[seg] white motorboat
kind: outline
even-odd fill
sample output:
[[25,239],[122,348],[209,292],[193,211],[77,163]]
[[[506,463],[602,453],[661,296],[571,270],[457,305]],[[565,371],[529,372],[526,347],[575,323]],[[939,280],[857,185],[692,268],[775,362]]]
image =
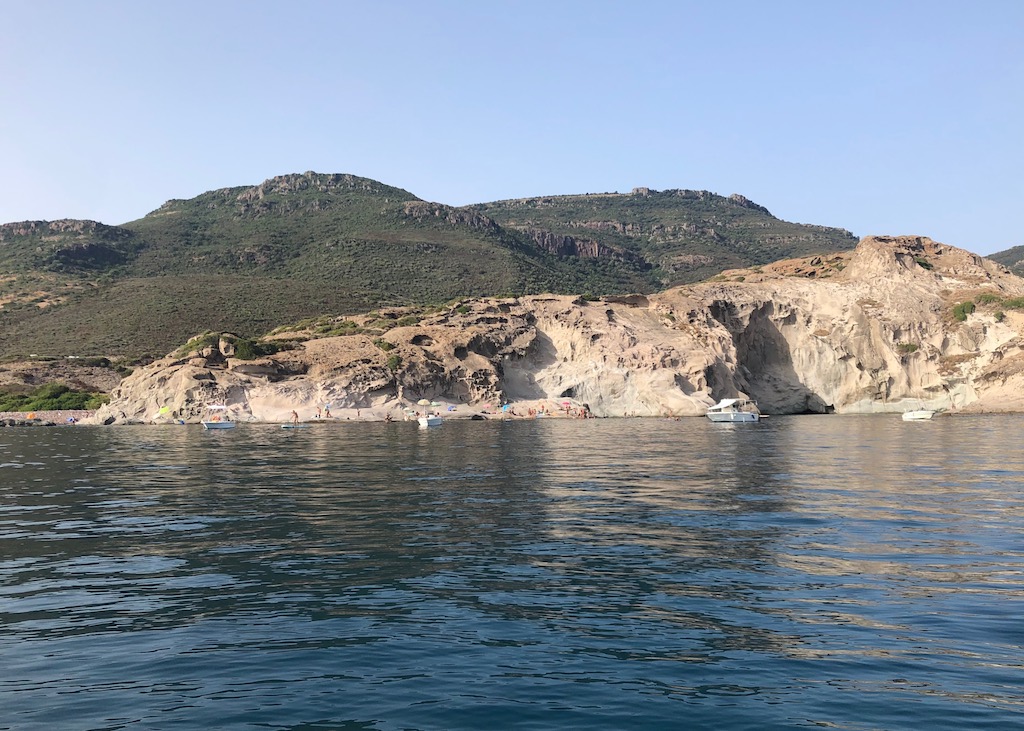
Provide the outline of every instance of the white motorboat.
[[441,416],[436,414],[427,415],[418,417],[418,422],[421,427],[437,426],[441,424],[443,420]]
[[204,428],[208,430],[234,428],[236,424],[227,412],[228,408],[226,405],[215,404],[207,407],[207,412],[201,422]]
[[931,410],[916,410],[904,412],[901,417],[905,421],[913,421],[930,420],[936,412]]
[[750,422],[756,422],[765,417],[760,414],[754,401],[740,398],[724,399],[707,410],[706,417],[713,422],[727,422],[731,423]]

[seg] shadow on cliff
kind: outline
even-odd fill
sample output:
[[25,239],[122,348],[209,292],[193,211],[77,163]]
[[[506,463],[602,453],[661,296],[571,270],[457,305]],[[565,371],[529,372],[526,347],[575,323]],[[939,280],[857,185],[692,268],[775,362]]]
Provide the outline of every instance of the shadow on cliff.
[[[765,302],[753,308],[745,319],[733,303],[719,300],[710,304],[711,315],[731,333],[736,352],[737,365],[736,385],[758,403],[763,412],[780,414],[833,413],[834,408],[803,383],[794,366],[790,345],[779,327],[773,302]],[[785,325],[795,324],[796,312],[790,312],[780,320]]]
[[[557,349],[550,337],[538,330],[524,357],[516,360],[505,361],[500,372],[502,389],[508,398],[523,400],[536,400],[548,398],[549,394],[535,381],[535,373],[549,367],[557,362]],[[575,394],[568,394],[569,398]]]

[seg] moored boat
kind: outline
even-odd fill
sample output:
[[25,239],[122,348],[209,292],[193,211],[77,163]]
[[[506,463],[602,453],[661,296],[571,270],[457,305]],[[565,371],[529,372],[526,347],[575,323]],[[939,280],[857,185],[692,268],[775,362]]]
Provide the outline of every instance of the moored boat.
[[904,412],[901,417],[905,421],[913,421],[930,420],[936,412],[931,410],[926,410],[922,409],[920,410],[916,410]]
[[234,428],[237,424],[231,419],[226,405],[215,404],[207,406],[207,413],[204,417],[201,422],[204,428],[208,430]]
[[436,414],[432,414],[418,417],[418,422],[421,427],[437,426],[441,424],[443,420],[441,416]]
[[755,401],[741,398],[732,398],[723,400],[708,409],[706,415],[708,419],[714,422],[729,422],[733,423],[748,422],[757,422],[764,416],[759,413]]

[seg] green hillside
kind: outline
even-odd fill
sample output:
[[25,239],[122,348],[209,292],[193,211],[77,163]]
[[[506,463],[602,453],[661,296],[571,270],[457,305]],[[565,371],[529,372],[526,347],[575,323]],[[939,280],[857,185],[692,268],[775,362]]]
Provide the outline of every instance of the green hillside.
[[131,231],[121,227],[105,225],[97,222],[65,219],[51,222],[28,222],[0,225],[0,271],[6,274],[21,274],[37,272],[63,273],[103,271],[125,263],[135,255],[139,242]]
[[544,239],[572,247],[568,239],[584,250],[596,245],[644,259],[652,268],[651,276],[661,287],[703,280],[725,269],[770,263],[782,259],[854,248],[858,240],[848,230],[791,223],[773,217],[768,210],[738,195],[726,197],[705,191],[675,190],[658,191],[639,188],[628,194],[611,193],[544,197],[501,201],[475,205],[468,208],[486,215],[503,226],[528,234],[541,245]]
[[1024,276],[1024,245],[1018,246],[985,257],[1006,267],[1018,275]]
[[352,314],[384,305],[437,304],[459,297],[554,292],[592,294],[653,291],[667,285],[706,278],[726,268],[763,263],[785,257],[851,248],[856,241],[847,231],[782,222],[746,199],[689,191],[569,196],[508,201],[458,208],[424,201],[404,190],[353,175],[309,173],[276,177],[256,186],[219,189],[188,200],[172,200],[143,218],[116,227],[88,221],[29,222],[0,225],[0,359],[29,355],[96,355],[131,358],[162,355],[204,330],[232,331],[247,337],[259,336],[275,326],[322,314]]

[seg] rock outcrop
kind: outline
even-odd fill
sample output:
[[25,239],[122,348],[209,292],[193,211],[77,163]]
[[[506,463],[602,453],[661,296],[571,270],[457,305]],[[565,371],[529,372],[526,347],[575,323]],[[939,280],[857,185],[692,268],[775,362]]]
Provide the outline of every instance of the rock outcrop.
[[378,414],[423,399],[480,408],[508,402],[584,404],[594,416],[702,415],[717,399],[742,395],[758,400],[763,413],[863,413],[926,408],[965,411],[1024,411],[1024,284],[1001,265],[921,237],[868,237],[853,251],[780,262],[756,269],[727,271],[715,280],[647,296],[609,297],[591,301],[561,295],[463,301],[439,311],[413,316],[398,310],[338,322],[356,334],[281,333],[275,338],[309,337],[292,349],[248,362],[231,357],[228,345],[166,358],[126,377],[97,418],[101,421],[146,421],[163,411],[183,420],[196,420],[205,403],[228,403],[238,417],[262,421],[284,420],[292,408],[330,403],[335,413],[346,408]]

